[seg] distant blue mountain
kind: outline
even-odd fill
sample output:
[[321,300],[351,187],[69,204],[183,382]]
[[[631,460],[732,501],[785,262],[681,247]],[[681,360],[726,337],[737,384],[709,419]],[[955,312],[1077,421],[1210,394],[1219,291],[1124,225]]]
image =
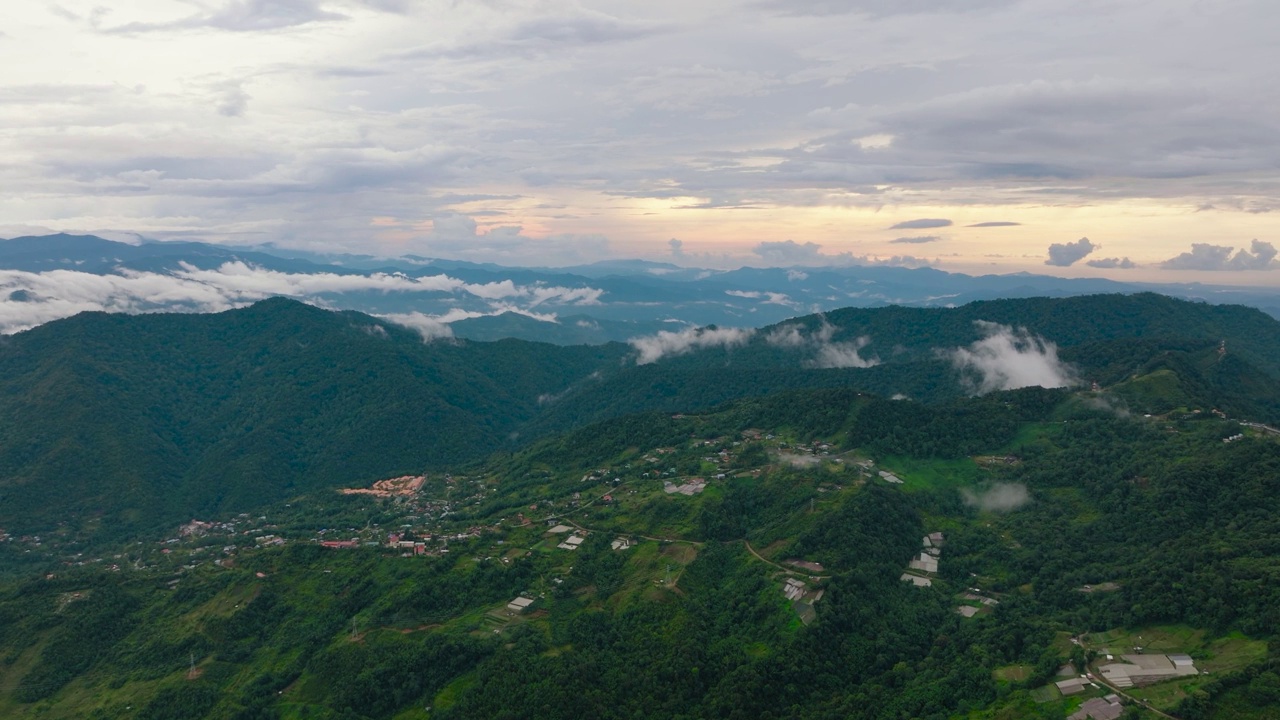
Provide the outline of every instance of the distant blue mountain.
[[[801,315],[847,307],[915,306],[921,307],[957,306],[979,300],[1153,291],[1178,298],[1252,306],[1280,318],[1280,290],[1192,284],[1141,284],[1099,279],[1075,279],[1025,273],[973,276],[930,268],[867,266],[765,268],[745,267],[730,271],[687,268],[664,262],[623,259],[562,268],[517,267],[415,256],[330,255],[266,246],[243,248],[196,242],[121,243],[90,235],[57,234],[0,240],[0,269],[12,270],[0,287],[0,303],[21,303],[23,307],[10,307],[0,331],[10,332],[84,309],[136,311],[226,309],[278,293],[325,307],[388,316],[413,316],[423,327],[443,316],[456,336],[487,340],[502,336],[564,344],[603,343],[690,325],[760,327]],[[58,270],[121,278],[99,288]],[[393,283],[378,274],[402,278]],[[328,279],[304,278],[324,274]]]

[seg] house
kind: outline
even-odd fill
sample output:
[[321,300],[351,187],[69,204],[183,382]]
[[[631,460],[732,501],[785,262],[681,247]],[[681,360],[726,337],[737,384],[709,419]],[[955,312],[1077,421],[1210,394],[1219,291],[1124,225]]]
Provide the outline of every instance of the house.
[[611,542],[611,546],[613,550],[625,550],[632,546],[629,539],[620,537]]
[[565,541],[557,545],[558,548],[568,550],[576,550],[580,546],[584,539],[584,538],[574,535],[565,539]]
[[1123,706],[1106,698],[1091,698],[1083,703],[1078,711],[1069,716],[1067,720],[1117,720],[1123,712]]
[[957,612],[966,618],[972,618],[981,610],[975,606],[965,605],[957,606]]
[[788,600],[797,601],[802,598],[807,590],[807,587],[805,583],[794,578],[789,578],[785,581],[783,591]]
[[358,542],[354,540],[339,541],[335,540],[321,541],[322,547],[341,549],[348,549],[358,547]]
[[516,598],[507,604],[507,609],[514,613],[521,613],[530,608],[536,603],[536,599],[522,596]]
[[931,580],[928,578],[908,573],[904,573],[899,580],[912,582],[917,587],[931,587]]
[[1177,655],[1181,664],[1175,663],[1170,656],[1155,654],[1131,654],[1121,656],[1122,662],[1103,665],[1100,670],[1104,677],[1114,686],[1120,689],[1151,684],[1173,678],[1199,674],[1190,657],[1185,655]]
[[911,561],[909,565],[910,568],[933,574],[938,573],[938,559],[927,553],[922,552],[918,558]]
[[1063,696],[1068,696],[1081,693],[1089,683],[1087,679],[1079,677],[1074,677],[1068,679],[1056,682],[1055,685]]

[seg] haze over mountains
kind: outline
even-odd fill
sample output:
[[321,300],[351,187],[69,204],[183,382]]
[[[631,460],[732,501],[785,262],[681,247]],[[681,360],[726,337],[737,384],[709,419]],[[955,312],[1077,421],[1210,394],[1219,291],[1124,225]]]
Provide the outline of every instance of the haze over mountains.
[[879,307],[892,304],[927,307],[956,306],[985,299],[1154,291],[1180,298],[1249,305],[1280,318],[1280,289],[1197,285],[1150,285],[1027,274],[972,276],[931,269],[865,265],[709,270],[649,261],[611,261],[565,268],[520,268],[409,256],[395,258],[297,253],[269,247],[246,249],[195,242],[144,242],[134,245],[96,237],[64,235],[20,237],[0,242],[0,332],[11,333],[85,310],[211,312],[240,307],[271,296],[287,296],[327,308],[357,310],[410,326],[426,337],[450,336],[488,340],[511,337],[563,344],[599,344],[703,325],[758,328],[796,316],[848,307]]

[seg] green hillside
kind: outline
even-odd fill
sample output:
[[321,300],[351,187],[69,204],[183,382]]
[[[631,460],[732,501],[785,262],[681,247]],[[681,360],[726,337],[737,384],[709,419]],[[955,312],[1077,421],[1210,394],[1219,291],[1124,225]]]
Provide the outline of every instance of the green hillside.
[[584,347],[562,348],[511,341],[487,344],[437,342],[425,345],[416,333],[354,313],[335,314],[287,300],[271,300],[243,310],[213,315],[82,315],[21,333],[0,346],[0,400],[7,423],[0,427],[0,526],[15,531],[39,530],[59,520],[99,523],[104,530],[121,533],[220,509],[246,509],[310,489],[355,483],[476,458],[510,443],[509,435],[540,410],[539,396],[559,392],[603,365],[618,363],[618,348]]
[[[1051,684],[1062,665],[1075,661],[1097,673],[1107,654],[1142,643],[1153,652],[1190,654],[1202,674],[1123,691],[1179,718],[1229,718],[1245,706],[1259,718],[1280,707],[1269,683],[1280,666],[1267,647],[1277,628],[1280,436],[1206,413],[1145,417],[1115,411],[1121,400],[1109,394],[1033,388],[925,407],[844,390],[798,391],[736,402],[712,413],[620,417],[448,474],[432,474],[420,491],[387,500],[314,491],[244,516],[222,515],[169,541],[91,550],[61,536],[10,539],[4,552],[31,551],[45,559],[26,578],[0,585],[0,714],[5,717],[272,718],[1062,718],[1108,687],[1064,697]],[[942,533],[936,570],[909,570],[927,533]],[[354,540],[352,548],[322,548],[320,540]],[[917,588],[903,573],[931,582]],[[507,607],[524,596],[528,610]]]

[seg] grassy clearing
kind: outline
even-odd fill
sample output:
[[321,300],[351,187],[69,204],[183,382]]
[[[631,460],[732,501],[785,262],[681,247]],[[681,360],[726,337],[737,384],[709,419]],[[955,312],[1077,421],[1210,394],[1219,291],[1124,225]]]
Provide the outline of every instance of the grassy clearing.
[[1044,703],[1054,701],[1060,698],[1061,696],[1056,687],[1052,685],[1047,685],[1030,691],[1031,698],[1037,703]]
[[923,492],[965,487],[975,484],[986,478],[979,466],[970,458],[949,460],[911,458],[896,456],[889,456],[881,459],[877,464],[877,469],[884,469],[894,473],[904,481],[903,489],[909,492]]
[[1030,665],[1012,665],[999,668],[993,671],[993,676],[997,681],[1010,682],[1018,682],[1025,681],[1030,675],[1033,669]]
[[445,686],[433,699],[431,705],[435,709],[445,709],[453,707],[456,703],[459,696],[468,689],[476,684],[478,680],[474,672],[462,676]]

